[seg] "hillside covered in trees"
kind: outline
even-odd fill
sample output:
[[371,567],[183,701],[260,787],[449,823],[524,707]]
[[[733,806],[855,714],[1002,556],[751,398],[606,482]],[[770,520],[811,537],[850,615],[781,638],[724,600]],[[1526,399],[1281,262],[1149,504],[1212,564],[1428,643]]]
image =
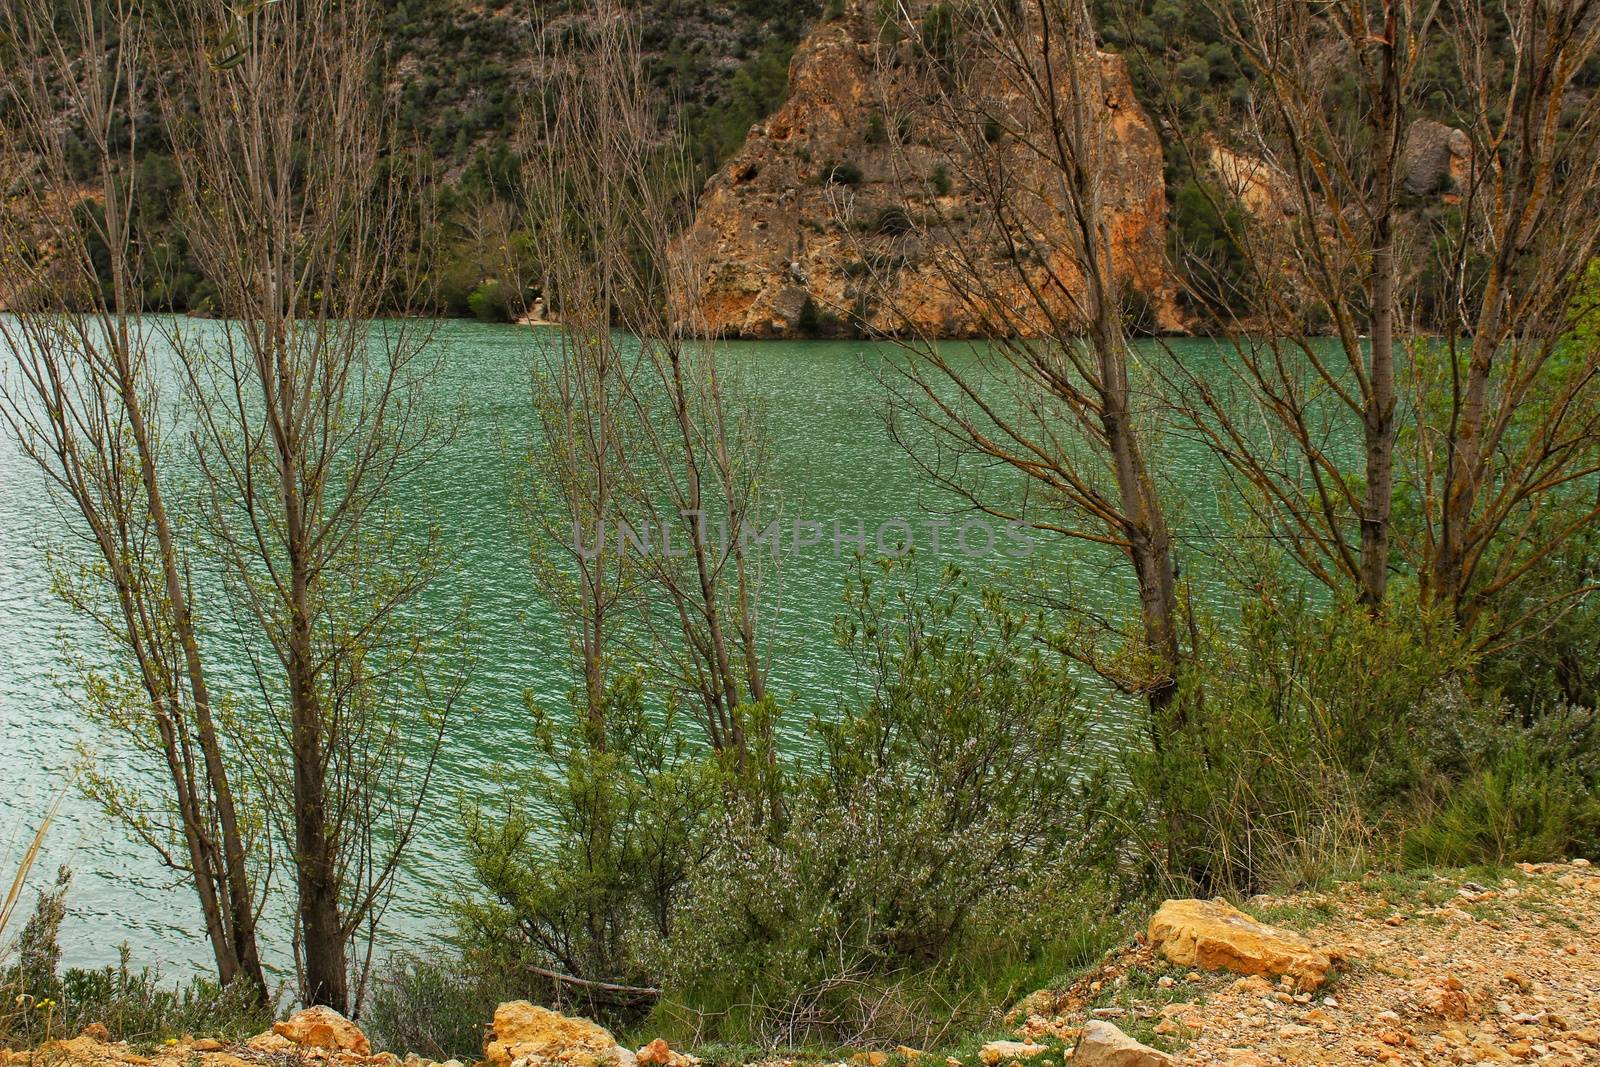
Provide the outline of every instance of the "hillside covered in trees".
[[[791,261],[806,258],[804,232],[830,228],[829,185],[867,185],[889,174],[896,141],[912,127],[905,113],[889,131],[881,98],[913,99],[918,89],[874,62],[902,6],[888,1],[637,0],[641,45],[658,105],[675,113],[683,131],[683,149],[714,204],[708,227],[723,234],[725,267],[758,288],[734,301],[740,312],[714,325],[727,332],[757,336],[822,336],[860,332],[887,314],[862,303],[860,271],[807,287],[788,277]],[[435,194],[427,239],[432,275],[427,310],[437,315],[506,320],[542,306],[540,274],[517,189],[530,87],[539,81],[541,56],[558,54],[580,30],[565,3],[489,4],[385,0],[375,74],[384,78],[402,139],[429,161]],[[1154,208],[1137,196],[1116,218],[1131,233],[1142,329],[1228,332],[1231,319],[1248,315],[1249,255],[1237,242],[1249,196],[1215,198],[1206,187],[1220,165],[1237,174],[1271,166],[1237,150],[1235,131],[1249,114],[1255,68],[1219,22],[1216,7],[1149,0],[1128,4],[1100,0],[1094,10],[1099,47],[1117,55],[1143,115],[1134,119],[1159,146],[1159,171],[1135,154],[1118,178],[1130,188],[1159,190]],[[1463,71],[1447,46],[1419,57],[1417,111],[1406,128],[1405,218],[1417,256],[1412,269],[1430,275],[1419,310],[1426,318],[1442,311],[1444,266],[1426,253],[1433,233],[1451,225],[1463,148],[1452,120],[1463,105]],[[146,84],[147,105],[133,123],[141,166],[137,216],[149,261],[143,298],[151,309],[211,315],[217,301],[191,256],[176,208],[179,176],[153,116],[155,88]],[[792,60],[803,41],[812,52],[805,94],[838,95],[844,78],[854,79],[855,104],[822,124],[820,142],[790,145],[803,159],[789,176],[764,175],[774,207],[783,185],[809,202],[762,221],[761,211],[712,196],[719,185],[743,184],[720,167],[753,172],[764,154],[758,143],[745,162],[729,162],[789,97]],[[876,186],[877,215],[867,208],[810,252],[849,264],[839,247],[859,231],[893,249],[906,244],[894,207],[907,192],[892,181]],[[926,27],[950,24],[953,5],[921,2],[908,17]],[[1586,95],[1600,84],[1600,63],[1591,60],[1573,77],[1572,92]],[[91,156],[82,136],[68,131],[65,151],[86,178]],[[949,170],[928,178],[928,195],[949,197]],[[843,25],[853,58],[824,54]],[[930,323],[950,318],[935,300],[920,317]],[[1355,82],[1347,76],[1332,96],[1355,99]],[[775,271],[764,293],[751,277]],[[1173,272],[1157,261],[1164,244]]]
[[[431,160],[438,199],[433,239],[441,250],[432,305],[436,314],[501,319],[514,314],[510,278],[532,268],[527,262],[506,263],[504,234],[485,225],[512,207],[521,112],[540,46],[558,50],[572,30],[564,2],[474,4],[465,0],[387,0],[381,6],[381,48],[374,69],[385,79],[401,136]],[[641,0],[637,5],[650,80],[663,104],[677,109],[685,131],[685,149],[703,174],[708,174],[742,143],[747,130],[782,101],[791,54],[820,7],[814,0]],[[179,174],[154,116],[160,86],[152,81],[143,86],[144,103],[131,124],[121,117],[116,137],[134,139],[140,161],[138,222],[150,260],[144,301],[151,309],[211,314],[217,297],[195,266],[178,217]],[[79,177],[88,180],[93,163],[83,130],[65,132],[65,150]]]

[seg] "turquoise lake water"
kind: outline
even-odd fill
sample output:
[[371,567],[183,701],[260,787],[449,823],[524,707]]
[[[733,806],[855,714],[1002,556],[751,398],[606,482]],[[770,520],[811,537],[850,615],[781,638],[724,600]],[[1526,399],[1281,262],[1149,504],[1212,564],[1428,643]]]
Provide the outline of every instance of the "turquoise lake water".
[[[469,603],[471,672],[463,709],[451,728],[420,839],[403,874],[387,922],[396,943],[424,939],[437,926],[437,897],[470,889],[455,846],[460,802],[490,795],[494,769],[530,758],[525,691],[549,707],[560,707],[570,686],[563,637],[530,579],[527,542],[509,503],[508,460],[533,434],[529,379],[537,335],[524,327],[441,323],[437,340],[447,360],[439,396],[466,401],[467,426],[445,456],[407,489],[416,514],[436,518],[459,561],[423,607],[444,612]],[[886,426],[886,401],[874,371],[880,356],[865,343],[771,342],[725,345],[724,356],[767,406],[775,488],[782,494],[785,517],[820,522],[820,543],[784,557],[771,688],[785,700],[787,744],[805,744],[805,723],[841,698],[846,662],[831,633],[853,546],[834,554],[832,520],[851,533],[858,519],[869,533],[888,520],[902,520],[927,533],[940,515],[959,525],[953,500],[922,480]],[[0,652],[0,860],[15,857],[82,748],[112,767],[125,760],[115,738],[94,736],[63,677],[64,649],[93,657],[99,648],[93,636],[49,591],[44,552],[67,541],[68,527],[37,472],[6,437],[0,440]],[[136,961],[178,976],[208,960],[191,893],[120,829],[78,796],[69,794],[34,878],[40,884],[62,862],[76,874],[63,939],[67,965],[114,963],[119,943],[129,942]],[[977,578],[1113,611],[1126,603],[1128,585],[1117,562],[1077,544],[1046,540],[1030,558],[966,557],[947,535],[937,558],[920,537],[918,567],[958,563]],[[1179,504],[1186,553],[1203,558],[1216,511],[1209,465],[1198,449],[1173,435],[1162,442],[1169,493]],[[269,915],[270,956],[278,966],[288,961],[281,917]],[[220,683],[248,691],[243,662],[223,665]],[[1181,358],[1213,359],[1209,341],[1178,342]],[[1104,697],[1103,728],[1118,729],[1117,701]]]

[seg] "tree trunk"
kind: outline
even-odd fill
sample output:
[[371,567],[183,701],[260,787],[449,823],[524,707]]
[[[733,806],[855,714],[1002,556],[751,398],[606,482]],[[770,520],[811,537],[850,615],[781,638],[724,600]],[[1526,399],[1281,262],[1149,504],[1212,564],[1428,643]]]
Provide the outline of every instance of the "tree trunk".
[[[250,886],[243,842],[231,785],[211,711],[211,704],[186,587],[178,566],[176,546],[152,456],[152,445],[141,405],[130,400],[126,405],[130,428],[140,458],[141,476],[161,555],[165,589],[176,635],[181,645],[206,778],[212,795],[221,837],[221,904],[216,893],[200,892],[208,928],[225,926],[226,950],[212,933],[220,983],[225,987],[240,978],[250,983],[264,1004],[269,994],[257,944],[254,901]],[[137,397],[125,341],[121,370],[125,397]],[[197,886],[208,878],[198,866],[195,872]],[[214,925],[211,911],[219,911]]]
[[1394,232],[1395,195],[1401,119],[1400,74],[1397,65],[1397,28],[1393,7],[1388,8],[1381,80],[1375,107],[1378,130],[1371,267],[1370,292],[1371,326],[1367,394],[1364,400],[1363,420],[1367,483],[1362,502],[1359,601],[1371,611],[1380,608],[1386,597],[1390,546],[1396,406],[1394,368],[1396,292]]
[[[308,616],[297,609],[292,625],[290,676],[293,688],[291,714],[294,769],[296,856],[299,920],[304,964],[303,999],[309,1005],[322,1004],[348,1015],[346,941],[341,924],[334,849],[329,834],[326,806],[321,711],[311,672],[312,654]],[[296,594],[304,596],[304,580],[296,576]]]
[[1171,716],[1177,697],[1179,653],[1177,622],[1176,577],[1172,561],[1172,541],[1163,513],[1155,496],[1136,434],[1128,418],[1125,358],[1113,357],[1112,380],[1119,382],[1114,391],[1107,391],[1108,406],[1102,418],[1125,521],[1127,551],[1137,579],[1144,639],[1148,652],[1159,660],[1164,672],[1146,692],[1151,718],[1152,737],[1158,745],[1164,735],[1182,724]]
[[[279,456],[290,578],[288,661],[295,812],[294,810],[299,923],[304,967],[302,997],[307,1005],[325,1005],[348,1015],[346,938],[341,919],[336,845],[328,817],[326,751],[334,739],[324,736],[324,714],[317,686],[317,670],[312,635],[314,589],[307,523],[307,505],[299,481],[299,447],[293,435],[293,388],[283,376],[278,399],[283,403]],[[280,337],[278,360],[288,359]]]
[[1449,443],[1449,453],[1438,546],[1429,578],[1429,591],[1433,600],[1444,602],[1460,618],[1469,577],[1465,572],[1468,541],[1476,506],[1481,463],[1482,436],[1487,408],[1489,384],[1500,334],[1500,271],[1492,271],[1484,296],[1485,312],[1474,336],[1465,387]]

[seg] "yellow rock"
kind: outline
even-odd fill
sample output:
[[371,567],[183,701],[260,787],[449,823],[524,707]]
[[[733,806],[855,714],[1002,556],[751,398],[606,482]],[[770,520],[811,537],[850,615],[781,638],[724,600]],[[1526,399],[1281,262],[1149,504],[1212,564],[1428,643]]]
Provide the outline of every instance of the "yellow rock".
[[287,1053],[296,1047],[292,1041],[278,1033],[269,1030],[250,1038],[246,1043],[247,1048],[255,1052],[276,1053]]
[[670,1063],[671,1051],[667,1042],[663,1039],[658,1037],[636,1051],[636,1062],[641,1065],[654,1065]]
[[1004,1061],[1029,1059],[1048,1051],[1046,1046],[1030,1042],[1008,1041],[990,1041],[980,1049],[979,1057],[982,1063],[991,1067]]
[[619,1047],[610,1032],[586,1019],[568,1017],[525,1001],[501,1003],[496,1010],[485,1047],[485,1060],[494,1067],[509,1067],[513,1065],[566,1064],[580,1067],[618,1058]]
[[1151,945],[1177,966],[1226,971],[1247,975],[1281,975],[1292,979],[1303,989],[1310,990],[1322,986],[1332,965],[1329,955],[1293,932],[1263,924],[1221,901],[1167,900],[1150,920],[1148,935]]
[[1175,1062],[1170,1055],[1136,1041],[1111,1023],[1100,1020],[1092,1020],[1085,1025],[1072,1057],[1074,1067],[1168,1067]]
[[370,1042],[361,1030],[337,1011],[323,1005],[296,1011],[289,1019],[273,1023],[272,1032],[298,1046],[320,1048],[349,1053],[365,1057],[371,1054]]
[[[636,1051],[636,1064],[640,1067],[695,1067],[701,1062],[697,1057],[671,1049],[664,1039],[658,1037]],[[613,1057],[626,1064],[626,1056]]]

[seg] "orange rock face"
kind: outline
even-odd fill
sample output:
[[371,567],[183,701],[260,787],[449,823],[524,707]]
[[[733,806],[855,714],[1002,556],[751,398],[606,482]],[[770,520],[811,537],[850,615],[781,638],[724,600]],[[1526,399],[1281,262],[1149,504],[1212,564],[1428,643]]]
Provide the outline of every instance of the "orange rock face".
[[[787,102],[769,121],[752,128],[744,146],[707,184],[693,224],[679,243],[680,253],[694,258],[698,292],[679,296],[694,302],[693,327],[712,334],[751,338],[790,337],[841,331],[852,321],[884,332],[964,338],[980,334],[982,316],[950,288],[952,258],[981,271],[998,301],[1016,309],[1030,305],[1029,288],[987,210],[970,161],[978,150],[1004,159],[1036,261],[1077,287],[1082,274],[1070,251],[1070,219],[1050,191],[1062,179],[1014,139],[954,131],[938,108],[930,108],[927,75],[913,42],[884,45],[870,4],[857,1],[840,17],[819,23],[794,54]],[[1156,329],[1183,329],[1166,260],[1166,206],[1161,145],[1149,116],[1137,102],[1122,57],[1099,52],[1079,61],[1094,95],[1093,113],[1102,124],[1103,185],[1114,271]],[[1066,313],[1078,294],[1062,294],[1051,313]]]

